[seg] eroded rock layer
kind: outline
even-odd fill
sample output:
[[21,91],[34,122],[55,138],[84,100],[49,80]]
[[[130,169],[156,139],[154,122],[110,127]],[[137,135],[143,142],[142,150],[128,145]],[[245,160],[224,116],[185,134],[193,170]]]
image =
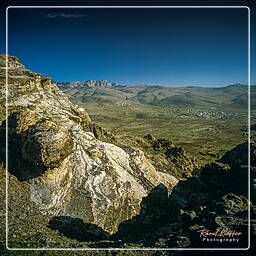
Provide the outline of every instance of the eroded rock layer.
[[[162,183],[170,190],[178,183],[177,175],[173,176],[171,171],[161,167],[151,159],[147,157],[149,153],[145,154],[142,149],[135,147],[122,147],[102,141],[100,139],[109,138],[105,141],[115,141],[115,136],[92,123],[86,111],[71,103],[67,96],[56,87],[56,83],[48,77],[28,70],[21,64],[17,58],[9,56],[8,61],[9,65],[8,76],[8,99],[9,171],[21,180],[29,183],[31,200],[37,204],[42,213],[80,218],[86,223],[93,223],[110,233],[117,231],[118,225],[125,220],[129,219],[138,214],[142,198],[154,187]],[[4,131],[6,123],[4,112],[6,87],[6,76],[5,55],[1,55],[0,75],[1,87],[1,123],[1,138],[4,138]],[[184,155],[182,151],[177,152],[173,151],[173,155]],[[167,156],[171,159],[172,152]],[[3,147],[4,140],[0,139]],[[198,167],[195,161],[194,168]]]

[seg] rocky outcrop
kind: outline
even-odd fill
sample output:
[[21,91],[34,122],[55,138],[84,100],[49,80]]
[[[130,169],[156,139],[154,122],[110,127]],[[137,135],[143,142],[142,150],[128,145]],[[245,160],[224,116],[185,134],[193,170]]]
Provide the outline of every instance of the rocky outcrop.
[[[127,242],[135,241],[145,246],[178,247],[190,247],[194,248],[203,247],[213,247],[232,248],[236,247],[245,248],[248,246],[248,210],[252,210],[251,216],[252,242],[255,238],[256,230],[255,206],[255,186],[253,186],[256,176],[255,174],[256,160],[255,142],[250,143],[251,155],[251,165],[249,170],[248,161],[248,143],[241,144],[225,154],[220,160],[204,167],[198,177],[192,177],[184,181],[180,181],[173,189],[170,195],[167,194],[167,189],[164,185],[160,185],[151,190],[147,197],[142,199],[140,214],[129,220],[123,223],[119,227],[119,231],[114,235],[115,239],[123,239]],[[248,171],[251,170],[251,187],[252,203],[248,201]]]
[[151,161],[157,163],[159,167],[163,171],[168,173],[174,176],[179,179],[186,179],[192,176],[192,172],[200,168],[201,166],[200,162],[193,156],[187,152],[181,147],[178,147],[170,141],[166,139],[154,137],[153,135],[149,134],[141,138],[136,140],[137,146],[141,148],[147,152],[149,157]]
[[[139,212],[141,199],[154,187],[162,183],[170,190],[179,180],[166,172],[162,172],[144,155],[143,151],[136,148],[126,147],[122,148],[100,140],[110,141],[115,139],[103,129],[91,123],[90,119],[85,110],[71,103],[66,95],[59,90],[53,80],[47,77],[22,68],[18,68],[9,73],[8,121],[9,143],[9,171],[21,180],[29,183],[31,200],[36,203],[43,214],[51,214],[57,216],[68,216],[81,219],[86,223],[96,224],[104,230],[110,233],[115,232],[120,223],[134,216]],[[0,79],[2,96],[5,97],[5,76],[3,72]],[[5,120],[2,121],[1,131],[4,132]],[[3,107],[6,102],[0,102]],[[0,143],[4,146],[4,139]]]
[[[19,59],[17,57],[13,56],[8,56],[8,69],[25,69],[24,65],[20,63]],[[8,55],[4,54],[1,54],[0,57],[0,69],[6,69],[6,56]]]
[[100,139],[99,140],[112,143],[117,141],[117,138],[111,132],[107,131],[103,128],[99,126],[98,125],[93,123],[90,123],[82,127],[84,128],[84,129],[89,131],[92,132],[96,139]]

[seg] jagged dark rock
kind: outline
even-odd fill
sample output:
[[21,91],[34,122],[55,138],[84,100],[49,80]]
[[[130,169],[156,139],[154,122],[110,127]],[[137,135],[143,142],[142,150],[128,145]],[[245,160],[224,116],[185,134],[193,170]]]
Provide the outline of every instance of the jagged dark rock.
[[144,215],[148,215],[153,214],[151,215],[158,214],[162,214],[166,208],[166,205],[168,201],[168,191],[167,187],[163,184],[159,184],[159,185],[152,189],[148,195],[142,199],[141,206],[140,214]]
[[152,161],[152,162],[157,164],[161,169],[179,179],[186,179],[192,176],[192,171],[200,169],[200,162],[196,158],[185,151],[182,147],[178,147],[168,140],[162,138],[158,138],[150,134],[149,134],[140,139],[136,140],[139,147],[140,147],[150,154],[147,155]]
[[[151,193],[141,201],[146,203],[142,204],[140,215],[135,216],[134,218],[123,223],[119,227],[119,231],[115,234],[115,238],[127,241],[136,241],[146,246],[154,246],[169,247],[172,245],[178,247],[177,241],[181,238],[182,246],[195,247],[207,247],[211,246],[224,247],[247,247],[248,243],[248,215],[249,205],[252,211],[255,207],[248,201],[246,192],[248,189],[246,180],[241,180],[240,176],[247,176],[248,168],[248,162],[244,156],[237,153],[241,151],[245,153],[244,149],[247,148],[248,143],[243,143],[225,154],[220,160],[203,168],[199,177],[192,177],[185,181],[181,181],[175,186],[167,200],[163,189],[155,188],[155,199]],[[200,237],[201,232],[235,232],[234,238],[239,240],[236,242],[224,242],[220,244],[214,241],[210,243]],[[251,220],[254,239],[256,226],[255,213],[252,212]],[[254,142],[251,145],[251,159],[255,159]],[[251,161],[251,169],[255,168],[255,161]],[[255,195],[255,187],[250,191]],[[255,180],[255,173],[253,173],[252,180]],[[159,198],[164,198],[164,200],[159,200]],[[222,235],[222,239],[227,238]]]

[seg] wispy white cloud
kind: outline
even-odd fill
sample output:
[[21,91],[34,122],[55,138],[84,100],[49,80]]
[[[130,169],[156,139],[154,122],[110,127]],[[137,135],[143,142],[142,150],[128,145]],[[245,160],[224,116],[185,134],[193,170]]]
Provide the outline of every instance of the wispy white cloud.
[[87,15],[83,14],[74,14],[58,13],[50,13],[48,14],[44,17],[48,19],[61,18],[67,18],[74,19],[87,17]]

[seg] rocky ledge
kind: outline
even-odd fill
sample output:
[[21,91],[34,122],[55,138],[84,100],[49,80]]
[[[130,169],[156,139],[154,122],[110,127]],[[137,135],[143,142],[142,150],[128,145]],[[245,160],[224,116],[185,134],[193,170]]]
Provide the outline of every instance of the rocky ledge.
[[[67,96],[57,88],[55,81],[50,78],[28,70],[15,57],[9,56],[8,60],[16,65],[14,69],[8,71],[8,94],[9,172],[20,180],[29,184],[31,200],[36,204],[42,213],[57,216],[67,216],[81,219],[86,223],[95,224],[110,234],[116,232],[120,223],[131,218],[139,213],[141,200],[146,196],[151,189],[160,184],[165,184],[170,192],[178,181],[178,175],[173,175],[172,171],[158,165],[142,149],[135,147],[118,146],[113,135],[91,122],[90,117],[84,109],[72,104]],[[1,100],[1,110],[0,145],[5,149],[5,142],[4,138],[6,119],[4,113],[5,101]],[[0,55],[2,69],[0,73],[1,92],[2,100],[5,96],[5,55]],[[4,161],[5,152],[1,150],[1,161]],[[182,151],[178,153],[173,151],[174,155],[184,155]],[[108,142],[114,141],[116,145]]]

